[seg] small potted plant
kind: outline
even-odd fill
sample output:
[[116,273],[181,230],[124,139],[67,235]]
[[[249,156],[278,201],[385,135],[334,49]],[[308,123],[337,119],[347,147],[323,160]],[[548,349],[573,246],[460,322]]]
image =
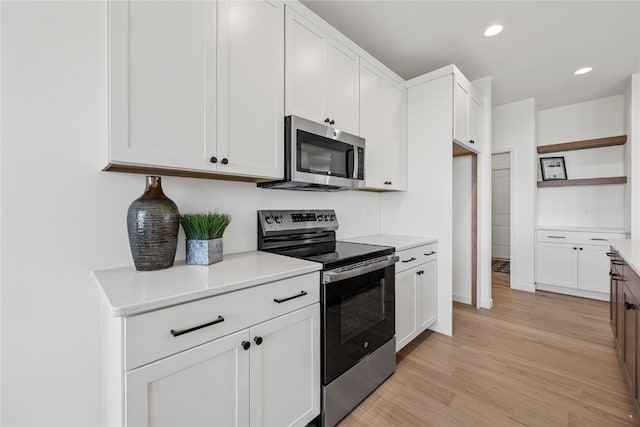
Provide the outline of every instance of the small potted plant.
[[180,222],[185,232],[186,238],[186,260],[187,264],[196,265],[209,265],[223,260],[223,247],[222,236],[232,217],[228,214],[204,212],[205,213],[197,213],[180,215]]

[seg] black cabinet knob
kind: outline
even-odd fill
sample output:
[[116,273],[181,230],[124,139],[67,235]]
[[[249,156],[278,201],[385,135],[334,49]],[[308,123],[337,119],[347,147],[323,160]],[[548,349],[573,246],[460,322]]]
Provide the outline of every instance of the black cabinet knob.
[[216,162],[217,164],[218,159],[217,161],[217,157],[213,156],[210,158],[210,162],[215,164]]
[[248,350],[249,349],[251,345],[250,342],[246,341],[243,341],[242,343],[242,347],[244,350]]
[[581,248],[580,246],[579,250],[583,250],[582,246]]
[[335,123],[334,119],[333,121],[332,119],[329,124],[332,125],[336,124]]
[[577,250],[577,247],[573,247],[573,250]]
[[226,158],[223,158],[221,161],[222,164],[227,165],[229,162],[230,161]]
[[327,117],[324,121],[325,123],[329,123],[330,121],[329,117],[328,119]]
[[258,345],[261,345],[262,341],[263,343],[263,338],[259,336],[257,336],[254,338],[254,342]]
[[473,144],[476,142],[473,140],[469,140],[469,143]]

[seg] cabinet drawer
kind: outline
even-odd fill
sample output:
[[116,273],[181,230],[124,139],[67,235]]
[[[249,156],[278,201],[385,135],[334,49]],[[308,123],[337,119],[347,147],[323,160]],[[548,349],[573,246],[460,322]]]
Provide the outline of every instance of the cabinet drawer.
[[413,267],[435,259],[437,258],[437,246],[436,242],[431,244],[425,245],[400,251],[396,252],[400,259],[396,265],[396,272],[401,272]]
[[125,369],[129,370],[153,361],[198,345],[312,304],[319,301],[319,274],[317,272],[242,290],[179,305],[131,317],[125,319]]
[[560,231],[556,230],[538,230],[536,233],[536,240],[539,242],[546,242],[565,243],[580,244],[597,245],[608,246],[609,244],[608,239],[625,239],[627,234],[621,233],[589,232]]

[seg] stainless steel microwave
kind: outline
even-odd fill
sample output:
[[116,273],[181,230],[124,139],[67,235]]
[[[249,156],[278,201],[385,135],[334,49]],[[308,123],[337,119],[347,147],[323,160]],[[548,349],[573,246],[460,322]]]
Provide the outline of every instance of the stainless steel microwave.
[[283,180],[259,183],[259,187],[314,191],[335,191],[360,188],[364,183],[365,142],[364,138],[344,132],[327,124],[321,124],[295,116],[286,116],[285,121],[285,168]]

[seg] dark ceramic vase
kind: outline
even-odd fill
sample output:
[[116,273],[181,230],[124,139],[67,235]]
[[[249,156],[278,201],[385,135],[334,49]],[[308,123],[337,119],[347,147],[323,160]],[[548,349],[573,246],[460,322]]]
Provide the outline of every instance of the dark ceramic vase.
[[127,214],[127,224],[130,247],[136,269],[140,271],[148,271],[166,269],[173,265],[176,253],[179,224],[179,212],[176,204],[163,193],[161,185],[161,177],[155,176],[146,176],[146,189],[143,195],[130,204]]

